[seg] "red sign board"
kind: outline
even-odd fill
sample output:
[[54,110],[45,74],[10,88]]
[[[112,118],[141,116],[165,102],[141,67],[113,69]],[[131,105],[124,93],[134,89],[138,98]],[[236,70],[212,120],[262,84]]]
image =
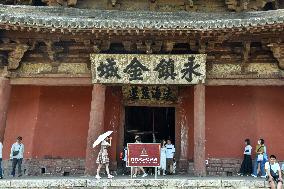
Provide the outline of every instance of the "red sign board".
[[160,144],[158,143],[128,143],[127,146],[128,151],[127,152],[127,166],[132,167],[132,166],[151,167],[156,167],[160,166]]

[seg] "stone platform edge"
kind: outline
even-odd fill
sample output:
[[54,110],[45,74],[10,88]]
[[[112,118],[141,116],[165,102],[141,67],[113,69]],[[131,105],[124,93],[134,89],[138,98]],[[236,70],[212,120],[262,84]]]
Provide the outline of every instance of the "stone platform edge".
[[0,188],[33,188],[31,189],[38,188],[93,188],[91,187],[100,188],[268,188],[268,184],[265,180],[255,179],[228,179],[214,178],[210,178],[178,179],[133,179],[115,179],[111,180],[105,179],[98,180],[91,178],[57,178],[53,179],[49,178],[44,178],[40,179],[34,178],[36,179],[14,179],[0,180]]

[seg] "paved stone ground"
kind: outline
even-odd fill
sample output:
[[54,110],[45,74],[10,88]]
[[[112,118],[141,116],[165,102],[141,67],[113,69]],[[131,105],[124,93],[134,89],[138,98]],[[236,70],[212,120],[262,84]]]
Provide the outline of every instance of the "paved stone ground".
[[118,176],[113,179],[105,179],[105,178],[98,180],[93,177],[33,177],[9,178],[0,180],[0,189],[4,188],[8,189],[12,188],[23,189],[68,189],[89,189],[93,188],[100,189],[132,189],[136,188],[141,189],[212,189],[219,189],[223,188],[228,189],[245,189],[268,188],[267,182],[263,179],[257,179],[250,177],[198,177],[176,176],[169,176],[159,177],[155,180],[153,176],[151,176],[141,179],[143,178],[130,179],[130,176]]

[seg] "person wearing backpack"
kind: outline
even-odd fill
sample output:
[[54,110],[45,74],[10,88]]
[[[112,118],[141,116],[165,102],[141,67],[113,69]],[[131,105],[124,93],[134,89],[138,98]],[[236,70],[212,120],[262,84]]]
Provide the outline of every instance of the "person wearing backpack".
[[265,168],[267,175],[267,179],[269,182],[271,189],[276,189],[275,182],[277,186],[277,189],[282,189],[283,181],[280,166],[276,161],[276,156],[274,155],[270,155],[270,157],[269,162],[266,162],[265,164]]
[[14,178],[15,176],[15,171],[17,164],[18,166],[18,177],[21,177],[22,175],[22,171],[21,167],[23,159],[24,151],[24,144],[22,142],[22,138],[20,135],[18,138],[17,136],[17,141],[12,145],[11,149],[10,158],[12,161],[12,170],[11,174]]

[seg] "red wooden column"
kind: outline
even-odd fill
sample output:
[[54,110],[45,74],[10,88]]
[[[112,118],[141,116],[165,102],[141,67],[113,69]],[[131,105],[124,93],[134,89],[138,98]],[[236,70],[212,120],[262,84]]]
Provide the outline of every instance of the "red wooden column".
[[194,88],[194,171],[195,175],[200,176],[204,176],[206,175],[205,154],[205,86],[202,84],[196,84]]
[[88,175],[95,175],[97,166],[96,162],[96,158],[100,149],[98,146],[95,148],[92,147],[93,142],[97,139],[98,136],[104,132],[104,123],[105,101],[105,95],[106,87],[103,85],[99,84],[95,84],[93,85],[92,96],[91,109],[90,113],[90,117],[88,133],[87,142],[86,155],[85,170],[85,174]]
[[7,116],[8,108],[10,97],[11,89],[10,80],[6,78],[0,77],[0,141],[2,141],[3,142],[6,125],[6,120]]

